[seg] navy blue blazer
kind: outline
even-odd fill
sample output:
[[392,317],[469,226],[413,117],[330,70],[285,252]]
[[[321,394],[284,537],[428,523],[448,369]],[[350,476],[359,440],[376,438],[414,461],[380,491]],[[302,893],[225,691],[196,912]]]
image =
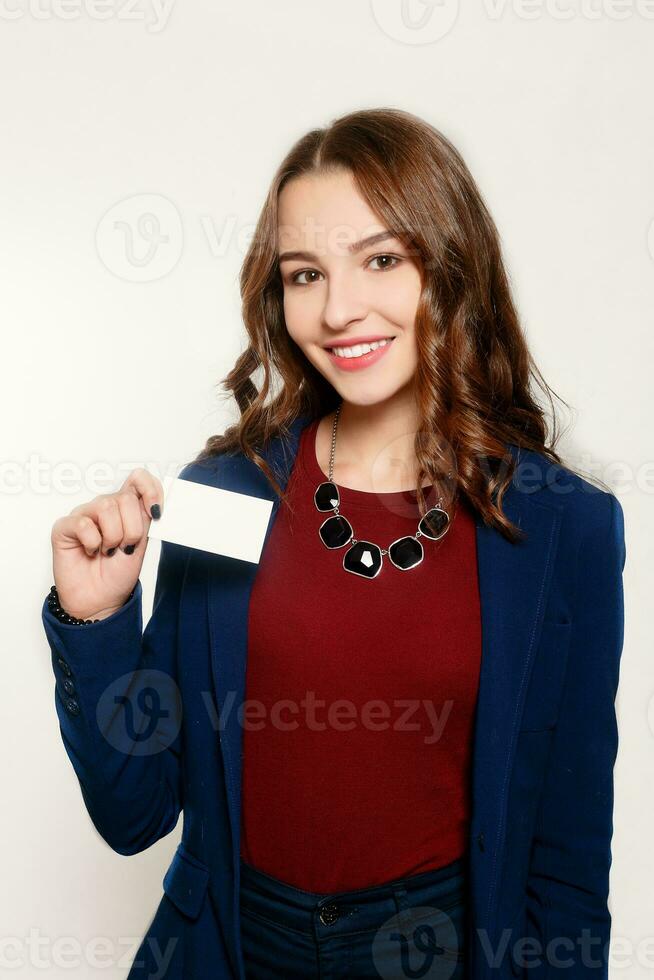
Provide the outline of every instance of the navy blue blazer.
[[[502,503],[508,516],[527,533],[516,545],[477,518],[476,533],[482,624],[482,657],[473,746],[469,856],[468,976],[474,980],[493,978],[606,978],[611,917],[608,906],[613,800],[613,769],[618,743],[615,703],[623,638],[623,569],[626,556],[622,507],[617,498],[537,454],[508,446],[519,464]],[[182,839],[163,880],[163,894],[130,970],[129,980],[158,976],[173,980],[244,980],[239,917],[239,881],[242,724],[237,711],[245,696],[248,601],[258,565],[166,542],[161,545],[152,615],[143,633],[140,579],[132,599],[109,618],[90,626],[61,624],[43,603],[42,618],[52,655],[56,706],[61,736],[93,825],[109,846],[123,856],[141,852],[172,831],[183,809]],[[240,453],[184,466],[181,478],[274,501],[266,541],[280,501],[259,469]],[[295,420],[288,437],[274,439],[264,453],[285,486],[307,416]]]

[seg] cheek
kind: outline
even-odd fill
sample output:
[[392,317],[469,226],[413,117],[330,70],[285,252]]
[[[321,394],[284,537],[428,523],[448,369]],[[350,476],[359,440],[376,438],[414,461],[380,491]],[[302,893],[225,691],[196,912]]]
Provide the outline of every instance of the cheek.
[[288,301],[285,299],[283,304],[286,329],[289,336],[304,354],[312,363],[316,364],[316,356],[313,342],[316,335],[315,322],[307,309],[301,304],[296,303],[292,300]]
[[412,330],[421,295],[421,283],[417,269],[407,268],[406,272],[396,278],[395,282],[385,285],[383,298],[384,308],[387,318],[399,323],[407,333]]
[[303,345],[303,335],[307,332],[302,330],[303,319],[298,313],[296,306],[286,295],[284,296],[283,309],[285,322],[288,333],[298,346]]
[[294,341],[301,347],[309,342],[314,330],[315,312],[308,297],[303,297],[294,292],[285,291],[283,301],[284,317],[288,332]]
[[406,330],[401,338],[401,342],[396,352],[398,359],[395,364],[404,375],[411,376],[414,372],[417,366],[418,360],[418,353],[413,330]]

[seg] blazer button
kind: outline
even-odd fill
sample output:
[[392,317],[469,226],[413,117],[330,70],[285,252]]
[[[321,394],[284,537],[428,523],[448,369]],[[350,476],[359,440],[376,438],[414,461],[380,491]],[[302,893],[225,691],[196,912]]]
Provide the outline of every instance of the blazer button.
[[477,839],[479,848],[479,850],[483,852],[485,849],[484,839],[484,835],[482,831],[478,835]]
[[65,702],[66,709],[72,714],[75,715],[79,714],[80,710],[78,702],[74,699],[70,699]]
[[331,903],[322,907],[319,914],[320,921],[325,925],[330,925],[335,923],[341,915],[337,905]]
[[68,676],[72,676],[72,672],[67,662],[62,658],[58,657],[57,663],[64,674]]
[[72,695],[76,692],[75,686],[71,680],[66,678],[62,681],[62,685],[67,694]]

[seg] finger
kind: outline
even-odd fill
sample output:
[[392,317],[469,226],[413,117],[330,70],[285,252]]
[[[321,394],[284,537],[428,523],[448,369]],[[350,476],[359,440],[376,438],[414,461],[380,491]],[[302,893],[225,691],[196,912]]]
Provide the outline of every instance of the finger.
[[117,494],[110,494],[97,497],[89,503],[90,515],[96,520],[102,536],[102,550],[104,555],[110,557],[114,554],[124,537],[124,531],[119,504],[117,498]]
[[140,500],[131,490],[125,489],[114,495],[119,507],[123,531],[123,536],[118,546],[127,554],[132,554],[145,537],[144,528],[144,517]]
[[[142,502],[145,515],[150,519],[158,513],[159,517],[163,511],[163,486],[160,480],[144,468],[140,467],[131,471],[120,490],[128,490],[137,495]],[[156,504],[158,508],[153,515],[152,508]]]
[[89,557],[93,557],[98,551],[102,544],[102,536],[98,527],[93,518],[86,514],[76,513],[59,518],[53,525],[51,538],[58,543],[66,541],[75,546],[81,545]]

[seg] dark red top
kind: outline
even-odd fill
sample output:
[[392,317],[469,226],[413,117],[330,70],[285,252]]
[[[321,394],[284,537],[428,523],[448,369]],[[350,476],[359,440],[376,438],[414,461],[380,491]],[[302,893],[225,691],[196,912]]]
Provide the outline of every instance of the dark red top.
[[[243,724],[242,858],[249,864],[296,887],[313,892],[335,892],[372,886],[440,867],[463,855],[467,846],[471,749],[481,656],[481,629],[474,515],[460,499],[449,530],[438,543],[423,538],[423,563],[407,571],[398,570],[385,555],[380,573],[370,581],[347,572],[341,564],[348,546],[330,551],[322,542],[317,529],[330,514],[317,511],[313,492],[328,477],[319,467],[315,452],[316,420],[303,429],[289,485],[296,514],[279,507],[257,570],[249,606],[246,705]],[[396,538],[416,532],[419,517],[414,491],[387,493],[363,492],[340,486],[340,513],[349,519],[356,536],[386,548]],[[434,490],[425,490],[429,506],[436,505]]]

